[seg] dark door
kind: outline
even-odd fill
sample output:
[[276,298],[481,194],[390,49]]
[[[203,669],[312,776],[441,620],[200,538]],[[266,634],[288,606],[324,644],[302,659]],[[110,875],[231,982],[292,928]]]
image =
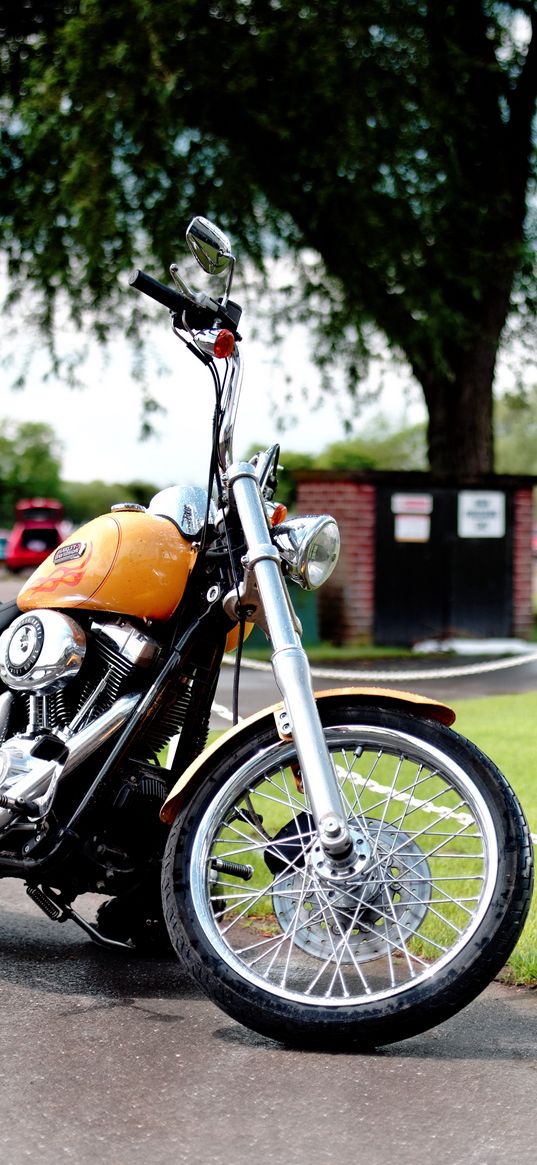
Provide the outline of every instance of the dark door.
[[512,628],[512,496],[505,496],[504,534],[497,537],[499,526],[489,525],[494,534],[487,537],[487,523],[472,519],[475,525],[461,523],[459,489],[435,488],[428,491],[396,490],[387,486],[377,488],[375,595],[374,635],[376,643],[410,645],[424,639],[458,636],[509,636]]

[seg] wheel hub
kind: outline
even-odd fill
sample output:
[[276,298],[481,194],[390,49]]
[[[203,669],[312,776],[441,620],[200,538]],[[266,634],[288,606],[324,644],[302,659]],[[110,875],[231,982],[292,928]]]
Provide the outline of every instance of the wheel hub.
[[360,876],[367,868],[370,862],[372,853],[371,845],[364,835],[364,832],[353,826],[349,831],[353,844],[352,850],[348,858],[335,860],[333,856],[326,853],[320,841],[315,842],[311,851],[311,865],[320,879],[329,885],[334,884],[338,886],[353,886],[360,880]]

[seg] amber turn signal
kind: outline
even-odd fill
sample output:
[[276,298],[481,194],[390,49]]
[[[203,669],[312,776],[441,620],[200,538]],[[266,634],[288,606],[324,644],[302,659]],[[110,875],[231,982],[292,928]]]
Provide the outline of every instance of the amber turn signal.
[[227,329],[221,329],[215,338],[213,351],[216,358],[226,358],[232,355],[235,345],[235,339],[232,333]]
[[274,527],[278,525],[286,519],[287,515],[287,507],[281,503],[277,503],[271,517],[271,526]]

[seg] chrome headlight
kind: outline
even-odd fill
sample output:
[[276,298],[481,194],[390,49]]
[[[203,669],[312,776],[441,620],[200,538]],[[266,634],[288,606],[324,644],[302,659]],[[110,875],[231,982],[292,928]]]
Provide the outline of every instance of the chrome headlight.
[[287,575],[306,589],[316,589],[325,583],[332,573],[338,561],[340,546],[339,530],[334,519],[327,515],[292,518],[284,521],[274,529],[274,541],[284,561],[288,566]]

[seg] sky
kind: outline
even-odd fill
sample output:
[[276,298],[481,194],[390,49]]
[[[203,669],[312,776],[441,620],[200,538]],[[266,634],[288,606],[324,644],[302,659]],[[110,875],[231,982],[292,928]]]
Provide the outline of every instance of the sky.
[[[156,435],[140,442],[141,389],[132,376],[130,352],[120,338],[111,343],[106,359],[97,346],[78,372],[86,388],[73,390],[55,379],[42,380],[48,362],[38,348],[34,355],[26,387],[18,392],[9,388],[13,375],[0,368],[0,417],[48,422],[64,446],[62,473],[63,480],[125,482],[140,478],[160,486],[189,482],[206,484],[214,397],[211,376],[171,332],[168,314],[163,310],[161,325],[154,328],[150,341],[169,371],[150,381],[151,392],[167,412],[155,416]],[[292,450],[317,452],[345,436],[333,397],[318,412],[300,398],[303,382],[316,384],[316,370],[307,350],[305,333],[297,329],[291,335],[276,364],[268,343],[248,340],[247,320],[242,323],[244,378],[235,432],[234,457],[244,457],[254,441],[262,448],[277,440]],[[392,377],[387,402],[391,417],[400,409],[401,425],[423,417],[418,388],[411,396],[410,404],[404,402],[401,378]],[[294,410],[298,420],[283,435],[278,432],[274,412],[290,387],[283,379],[289,375],[296,394]],[[366,409],[359,425],[382,406]],[[17,342],[20,355],[24,355],[22,336]]]

